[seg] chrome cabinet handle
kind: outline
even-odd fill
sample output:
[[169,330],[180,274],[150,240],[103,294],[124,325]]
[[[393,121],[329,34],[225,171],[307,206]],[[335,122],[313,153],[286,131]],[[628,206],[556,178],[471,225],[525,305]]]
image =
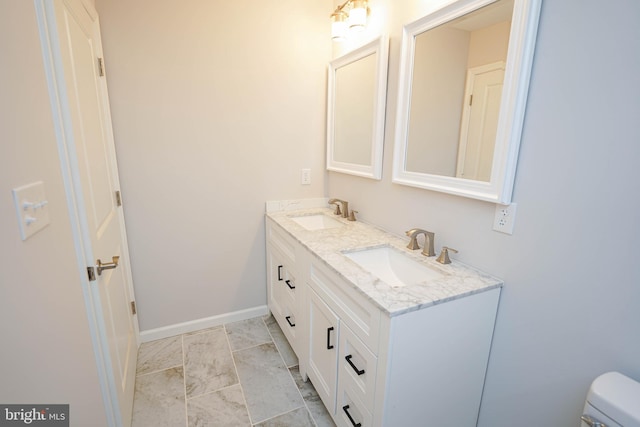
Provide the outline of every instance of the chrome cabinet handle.
[[102,263],[100,259],[97,260],[97,272],[100,276],[103,270],[111,269],[115,269],[118,265],[119,260],[119,256],[113,256],[112,258],[112,262],[108,263]]
[[581,420],[591,427],[607,427],[606,424],[602,423],[596,419],[588,415],[584,414],[581,416]]

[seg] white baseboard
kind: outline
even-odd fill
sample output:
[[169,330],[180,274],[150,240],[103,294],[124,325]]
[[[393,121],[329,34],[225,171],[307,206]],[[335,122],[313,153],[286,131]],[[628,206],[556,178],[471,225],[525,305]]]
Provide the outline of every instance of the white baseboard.
[[140,340],[142,343],[182,334],[222,325],[222,324],[249,319],[255,317],[267,315],[269,312],[268,306],[264,305],[252,308],[223,314],[167,326],[143,331],[140,332]]

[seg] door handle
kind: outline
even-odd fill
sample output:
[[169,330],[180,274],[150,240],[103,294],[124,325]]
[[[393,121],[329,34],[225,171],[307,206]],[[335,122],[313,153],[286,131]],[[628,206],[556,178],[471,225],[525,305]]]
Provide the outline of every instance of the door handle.
[[97,260],[97,271],[98,275],[101,275],[103,270],[111,269],[115,269],[118,265],[119,261],[119,256],[113,256],[112,258],[112,262],[108,263],[102,263],[100,259]]

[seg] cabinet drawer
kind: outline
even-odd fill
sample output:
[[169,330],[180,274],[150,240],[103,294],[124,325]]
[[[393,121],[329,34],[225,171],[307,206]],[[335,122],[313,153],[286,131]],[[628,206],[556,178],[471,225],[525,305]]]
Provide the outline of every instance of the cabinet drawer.
[[338,389],[343,389],[348,388],[364,405],[369,412],[373,413],[377,368],[377,358],[347,326],[343,323],[340,328],[338,370]]
[[323,266],[314,259],[311,264],[310,271],[309,283],[316,291],[332,308],[340,318],[371,351],[377,356],[378,349],[380,321],[381,311],[354,289],[335,273]]
[[288,262],[283,262],[283,256],[271,246],[270,251],[273,255],[271,259],[273,265],[271,281],[273,288],[274,295],[279,299],[285,298],[289,300],[292,304],[296,304],[298,284],[295,271],[291,268],[291,264]]
[[296,353],[299,354],[297,341],[298,331],[302,326],[298,323],[299,316],[297,314],[297,310],[295,310],[295,306],[288,301],[284,301],[282,304],[278,305],[276,309],[271,310],[273,315],[290,344]]
[[363,403],[352,390],[348,387],[338,389],[338,405],[335,418],[334,419],[338,427],[368,427],[372,426],[372,416]]
[[295,265],[296,257],[296,253],[295,249],[296,245],[295,240],[277,225],[272,221],[269,218],[266,223],[267,237],[267,242],[275,247],[287,257],[291,263],[292,266]]
[[268,299],[269,305],[275,304],[276,305],[282,304],[284,299],[288,299],[294,306],[296,304],[298,284],[295,271],[292,269],[291,262],[276,248],[270,244],[267,246],[268,272]]

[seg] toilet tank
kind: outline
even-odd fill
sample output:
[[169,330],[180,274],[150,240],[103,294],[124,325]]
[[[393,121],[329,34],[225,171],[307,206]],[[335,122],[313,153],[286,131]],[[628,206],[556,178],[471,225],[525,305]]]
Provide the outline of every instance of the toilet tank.
[[603,424],[607,427],[640,427],[640,383],[633,380],[617,372],[610,372],[597,377],[591,385],[587,397],[582,418],[582,427],[599,427]]

